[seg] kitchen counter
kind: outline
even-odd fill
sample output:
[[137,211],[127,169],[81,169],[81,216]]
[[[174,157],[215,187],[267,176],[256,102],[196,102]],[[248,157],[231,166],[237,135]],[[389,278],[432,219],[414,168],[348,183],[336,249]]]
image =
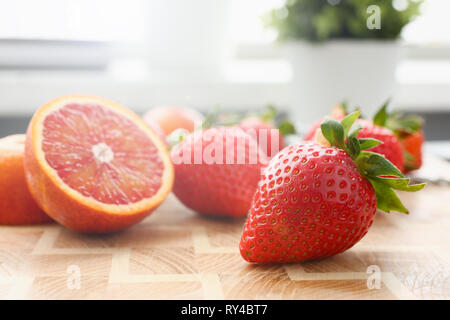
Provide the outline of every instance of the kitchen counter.
[[429,184],[422,192],[410,194],[402,193],[401,197],[411,212],[407,215],[396,213],[387,214],[379,212],[369,233],[352,249],[331,258],[303,263],[279,265],[254,265],[246,263],[237,251],[244,220],[215,219],[202,217],[185,208],[171,195],[159,209],[141,223],[125,231],[109,235],[92,236],[75,233],[56,224],[20,227],[0,227],[0,298],[29,299],[319,299],[450,299],[450,293],[450,188],[449,184]]

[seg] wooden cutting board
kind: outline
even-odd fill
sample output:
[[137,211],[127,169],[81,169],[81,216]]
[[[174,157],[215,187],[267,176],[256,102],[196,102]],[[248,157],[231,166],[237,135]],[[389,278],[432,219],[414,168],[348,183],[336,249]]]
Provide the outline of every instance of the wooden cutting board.
[[345,253],[326,259],[298,264],[260,266],[248,264],[239,256],[238,245],[244,220],[211,219],[199,216],[185,208],[171,195],[158,210],[140,224],[122,232],[104,236],[89,236],[70,231],[56,224],[25,227],[0,227],[0,299],[27,299],[257,299],[450,299],[450,185],[430,185],[421,192],[413,194],[401,194],[402,199],[411,211],[410,215],[378,213],[373,226],[364,239]]

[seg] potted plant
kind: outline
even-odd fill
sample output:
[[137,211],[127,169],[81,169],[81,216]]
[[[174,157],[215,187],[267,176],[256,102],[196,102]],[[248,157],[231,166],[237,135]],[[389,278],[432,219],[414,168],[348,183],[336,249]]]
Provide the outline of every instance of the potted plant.
[[399,38],[403,27],[419,14],[419,8],[422,0],[405,0],[401,1],[381,0],[287,0],[285,5],[266,13],[263,20],[267,27],[275,29],[278,33],[278,40],[285,44],[287,57],[292,64],[293,74],[291,97],[293,111],[300,109],[309,110],[302,114],[301,121],[308,122],[319,117],[328,112],[331,106],[344,99],[349,100],[362,106],[365,113],[370,114],[390,96],[395,92],[395,70],[399,59],[400,45]]

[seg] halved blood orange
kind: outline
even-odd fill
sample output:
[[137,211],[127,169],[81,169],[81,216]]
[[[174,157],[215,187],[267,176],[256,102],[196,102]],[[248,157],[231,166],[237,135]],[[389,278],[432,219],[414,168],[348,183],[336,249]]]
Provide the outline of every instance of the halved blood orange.
[[172,165],[167,149],[162,141],[138,115],[116,103],[103,98],[81,95],[69,95],[52,100],[39,109],[32,118],[27,133],[25,155],[25,165],[26,179],[31,193],[42,209],[58,222],[67,227],[78,231],[92,233],[105,233],[121,230],[140,221],[152,211],[166,198],[172,187],[174,174]]
[[38,224],[52,221],[38,206],[32,197],[27,187],[25,179],[24,166],[23,162],[24,156],[25,134],[17,134],[0,139],[0,225],[17,225]]

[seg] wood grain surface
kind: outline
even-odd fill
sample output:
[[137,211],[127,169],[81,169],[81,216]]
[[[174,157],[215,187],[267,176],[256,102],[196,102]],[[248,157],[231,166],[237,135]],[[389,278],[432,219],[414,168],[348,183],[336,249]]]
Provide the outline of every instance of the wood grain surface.
[[[158,210],[140,224],[122,232],[101,236],[92,236],[75,233],[56,224],[24,227],[0,227],[0,299],[296,299],[450,299],[450,188],[448,184],[440,185],[429,184],[422,192],[411,194],[402,193],[401,197],[411,211],[410,215],[378,213],[373,226],[365,238],[350,250],[330,258],[298,264],[272,265],[254,265],[246,263],[239,255],[238,246],[244,220],[212,219],[199,216],[185,208],[171,195]],[[369,289],[373,274],[367,272],[374,269],[379,270],[380,287]]]

